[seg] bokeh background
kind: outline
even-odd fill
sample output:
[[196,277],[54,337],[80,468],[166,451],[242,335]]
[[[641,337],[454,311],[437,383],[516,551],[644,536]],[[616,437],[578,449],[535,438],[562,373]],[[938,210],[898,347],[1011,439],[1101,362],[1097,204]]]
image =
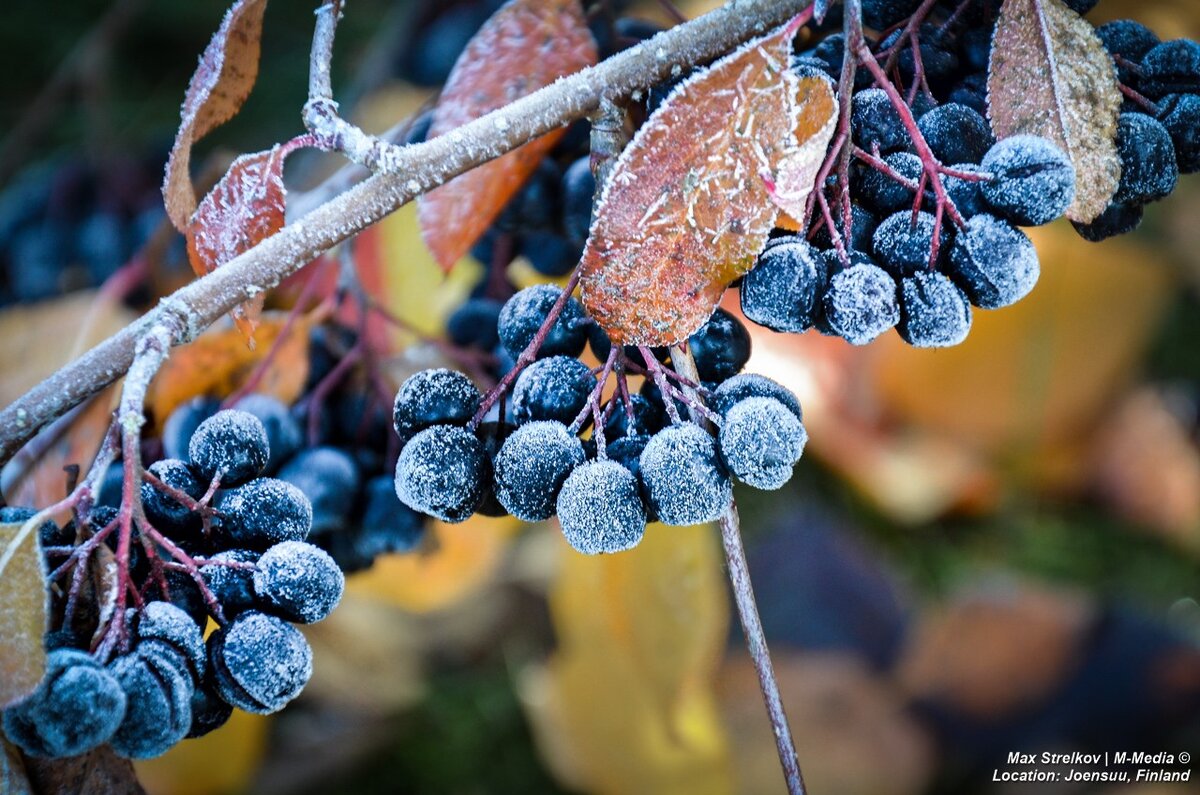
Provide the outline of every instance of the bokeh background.
[[[873,795],[1031,791],[1162,794],[1200,791],[1197,785],[1033,787],[990,782],[1010,751],[1200,751],[1200,228],[1200,180],[1192,177],[1168,200],[1150,208],[1138,233],[1097,245],[1086,243],[1064,221],[1034,231],[1044,270],[1032,297],[1007,310],[978,313],[966,345],[937,352],[910,349],[892,334],[861,350],[819,335],[781,336],[757,329],[750,368],[788,384],[803,400],[811,444],[791,483],[778,493],[738,492],[752,573],[803,766],[813,792]],[[729,598],[715,529],[652,527],[637,550],[596,560],[573,553],[554,527],[478,518],[457,526],[436,525],[418,552],[384,559],[350,579],[346,600],[329,620],[308,629],[317,672],[301,699],[271,719],[237,713],[226,728],[137,767],[150,793],[774,793],[782,790],[770,732]],[[8,5],[0,45],[0,398],[4,403],[190,276],[181,246],[165,229],[157,186],[187,79],[225,7],[219,1],[65,0]],[[339,98],[365,126],[379,130],[422,107],[489,6],[467,0],[354,0],[339,33],[336,80]],[[313,3],[276,0],[267,12],[260,82],[241,114],[201,145],[199,173],[212,180],[236,152],[259,150],[300,131]],[[444,280],[423,251],[409,207],[358,241],[385,304],[417,329],[434,334],[480,273],[468,260]],[[1093,22],[1133,15],[1165,38],[1200,37],[1200,10],[1192,0],[1100,0]],[[22,458],[4,474],[5,495],[38,498],[47,466]],[[186,374],[242,356],[216,344],[202,361],[178,354],[174,392],[200,389]],[[289,183],[310,187],[333,166],[322,158],[300,156],[289,162]],[[80,425],[49,456],[82,455],[93,432]],[[395,336],[400,373],[411,338]],[[533,278],[518,260],[510,274],[519,285]],[[120,267],[139,251],[144,262],[134,274]],[[630,13],[663,19],[650,2]]]

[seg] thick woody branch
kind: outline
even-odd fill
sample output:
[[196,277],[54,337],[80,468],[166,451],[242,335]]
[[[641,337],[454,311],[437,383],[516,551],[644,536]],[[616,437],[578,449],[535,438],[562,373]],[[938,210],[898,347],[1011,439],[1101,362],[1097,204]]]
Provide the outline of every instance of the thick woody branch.
[[18,449],[48,423],[123,375],[131,364],[138,337],[163,321],[175,323],[184,331],[172,343],[184,344],[241,302],[271,288],[318,255],[378,221],[417,196],[470,169],[593,111],[603,98],[616,100],[663,80],[677,70],[708,61],[791,17],[807,4],[801,0],[733,0],[710,14],[673,28],[598,65],[574,74],[451,132],[421,144],[405,147],[398,154],[393,174],[378,174],[331,200],[217,270],[166,297],[154,310],[55,373],[0,413],[0,464],[7,462]]

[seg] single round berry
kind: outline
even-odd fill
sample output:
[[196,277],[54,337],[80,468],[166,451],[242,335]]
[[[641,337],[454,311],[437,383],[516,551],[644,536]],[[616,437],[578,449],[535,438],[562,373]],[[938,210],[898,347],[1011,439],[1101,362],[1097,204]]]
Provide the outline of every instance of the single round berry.
[[499,344],[498,323],[502,305],[496,300],[485,298],[471,298],[456,309],[448,318],[446,327],[448,336],[451,342],[460,347],[468,347],[489,352]]
[[326,446],[320,446],[303,451],[284,466],[279,473],[279,479],[293,485],[301,492],[311,505],[311,533],[327,532],[345,526],[356,503],[356,498],[361,482],[359,466],[351,455],[342,449]]
[[[562,292],[559,287],[544,284],[525,288],[514,295],[505,303],[499,318],[499,335],[504,348],[516,359],[534,339]],[[582,306],[572,297],[567,299],[562,311],[553,324],[538,352],[539,358],[554,355],[577,356],[582,351],[586,338],[586,321]]]
[[614,461],[600,460],[585,463],[575,468],[565,481],[557,499],[557,512],[564,536],[571,546],[585,554],[614,553],[632,548],[640,542],[646,526],[646,518],[636,477],[625,467]]
[[851,116],[851,126],[854,143],[865,151],[870,152],[877,147],[880,152],[885,154],[898,149],[907,149],[911,147],[911,140],[896,110],[886,92],[878,88],[870,88],[853,94]]
[[222,699],[216,689],[215,681],[207,677],[195,688],[190,705],[192,716],[192,723],[186,736],[187,739],[202,737],[222,726],[228,721],[232,714],[233,707]]
[[222,487],[233,487],[245,483],[262,472],[269,459],[269,445],[266,431],[258,417],[243,411],[222,410],[200,424],[191,438],[188,448],[189,462],[195,472],[206,485],[219,476]]
[[172,411],[164,423],[161,438],[165,458],[183,459],[187,457],[190,440],[201,423],[216,413],[220,408],[220,401],[206,396],[199,396],[181,404]]
[[827,271],[816,249],[797,236],[786,243],[772,246],[761,254],[755,267],[743,278],[740,289],[740,301],[743,314],[752,321],[775,331],[800,333],[812,327],[821,305],[821,298],[827,285]]
[[562,277],[570,273],[580,261],[582,253],[582,246],[555,232],[533,232],[522,237],[519,252],[536,272],[551,277]]
[[[936,223],[935,215],[925,212],[918,212],[914,220],[912,212],[903,210],[886,217],[875,232],[874,242],[875,254],[880,264],[898,277],[929,268]],[[938,230],[939,254],[940,259],[950,238],[947,222],[943,222]]]
[[[167,493],[148,481],[143,481],[141,488],[141,500],[146,517],[156,529],[173,538],[193,538],[201,528],[201,516]],[[208,484],[199,482],[186,462],[176,459],[163,459],[152,464],[148,469],[149,473],[169,487],[188,496],[194,501],[199,501],[206,493]]]
[[151,652],[135,652],[115,658],[108,669],[126,695],[126,708],[123,721],[110,740],[110,746],[118,756],[134,759],[145,759],[160,756],[185,737],[192,724],[191,701],[194,691],[194,684],[189,675],[169,657]]
[[972,108],[956,103],[946,103],[926,112],[918,121],[918,127],[936,158],[942,163],[978,163],[993,145],[994,141],[989,124],[981,114]]
[[146,602],[142,608],[129,611],[133,636],[141,643],[152,641],[164,643],[183,660],[193,678],[199,680],[205,673],[204,643],[200,628],[187,612],[173,604],[158,600]]
[[627,436],[649,435],[658,430],[663,422],[662,411],[641,394],[630,395],[628,407],[617,395],[612,398],[616,403],[615,407],[605,426],[605,438],[610,441]]
[[400,501],[414,510],[451,523],[462,522],[471,516],[484,497],[490,468],[482,443],[468,430],[457,426],[437,425],[418,432],[401,451],[396,467],[395,488]]
[[226,618],[226,620],[255,607],[255,597],[253,584],[254,564],[258,561],[260,553],[250,549],[233,549],[220,552],[210,557],[200,571],[210,591],[219,603]]
[[897,331],[903,340],[916,347],[947,347],[959,344],[965,340],[970,329],[971,319],[970,305],[966,295],[944,274],[931,271],[924,271],[902,278],[900,285],[900,319],[897,325]]
[[1137,228],[1141,223],[1144,213],[1143,204],[1125,204],[1112,202],[1100,215],[1088,224],[1072,223],[1077,233],[1083,238],[1091,242],[1099,242],[1111,237],[1128,233]]
[[751,397],[761,397],[775,399],[787,408],[801,422],[803,418],[800,403],[794,394],[784,386],[763,375],[743,373],[721,384],[715,391],[711,404],[713,410],[723,415],[735,404]]
[[1174,147],[1169,133],[1165,126],[1151,116],[1141,113],[1130,112],[1120,114],[1116,141],[1121,163],[1120,183],[1112,201],[1119,203],[1144,203],[1167,197],[1175,188],[1179,172]]
[[1175,149],[1177,164],[1181,173],[1194,173],[1200,170],[1200,95],[1188,93],[1165,96],[1159,103],[1161,121],[1171,137]]
[[748,397],[736,403],[725,412],[718,439],[721,458],[729,472],[739,480],[758,489],[773,490],[782,487],[791,477],[793,468],[802,455],[807,439],[807,434],[802,423],[793,412],[777,400],[769,397]]
[[312,652],[304,636],[293,626],[278,618],[258,612],[247,612],[237,617],[226,627],[213,634],[208,641],[208,655],[218,692],[223,700],[236,707],[255,714],[270,714],[278,711],[299,694],[312,675]]
[[966,228],[958,233],[950,253],[951,267],[948,274],[963,290],[974,305],[986,308],[999,308],[1016,302],[1028,294],[1036,284],[1040,271],[1036,249],[1025,234],[1008,223],[991,215],[982,214],[970,219]]
[[[983,180],[975,180],[954,176],[943,176],[943,184],[947,194],[957,210],[965,219],[987,211],[987,207],[982,192]],[[966,163],[956,163],[949,167],[955,171],[966,173],[982,173],[982,168],[976,164]]]
[[[859,193],[863,199],[881,213],[886,214],[907,208],[910,212],[914,201],[914,191],[895,179],[892,175],[872,167],[864,167]],[[884,163],[895,173],[914,183],[919,183],[923,170],[921,160],[915,155],[908,152],[897,152],[885,156]]]
[[47,669],[42,681],[32,695],[4,710],[3,724],[6,737],[32,757],[64,757],[77,756],[107,742],[122,722],[126,709],[126,697],[118,681],[86,653],[75,649],[61,648],[50,651],[46,663]]
[[982,119],[988,113],[987,98],[987,73],[985,69],[965,76],[952,88],[947,98],[948,103],[967,107],[979,114]]
[[708,382],[721,382],[735,375],[744,367],[750,356],[751,344],[749,333],[741,321],[724,309],[717,308],[707,322],[689,338],[688,344],[701,380]]
[[365,508],[361,524],[361,532],[355,543],[356,550],[366,558],[372,560],[380,555],[410,551],[418,544],[425,531],[425,521],[423,516],[400,502],[396,494],[393,477],[385,475],[370,479],[365,488]]
[[836,272],[831,279],[829,287],[824,297],[824,318],[834,332],[854,345],[865,345],[895,325],[899,318],[895,281],[887,272],[875,265],[860,263]]
[[556,500],[563,483],[574,468],[583,462],[585,458],[582,443],[561,422],[539,421],[521,426],[506,439],[494,459],[494,486],[496,496],[502,506],[515,517],[527,522],[543,521],[554,514]]
[[1157,35],[1140,23],[1128,18],[1107,23],[1096,28],[1096,34],[1105,48],[1114,59],[1119,58],[1117,65],[1118,80],[1127,85],[1138,85],[1140,68],[1136,72],[1129,68],[1128,64],[1139,65],[1146,53],[1160,42]]
[[562,199],[562,226],[567,235],[578,244],[582,244],[588,238],[591,222],[591,215],[596,184],[590,163],[590,156],[585,156],[575,161],[565,170],[561,189]]
[[1200,92],[1200,43],[1185,39],[1177,39],[1160,43],[1147,51],[1141,62],[1141,86],[1144,93],[1153,100],[1170,93],[1183,92],[1195,94]]
[[264,610],[293,622],[314,623],[323,619],[337,606],[344,590],[344,576],[334,561],[326,552],[311,544],[298,541],[289,541],[274,545],[260,557],[253,575],[254,590]]
[[473,416],[480,404],[481,394],[473,382],[462,373],[442,368],[421,371],[406,379],[399,389],[394,402],[393,419],[395,429],[402,442],[406,442],[420,431],[435,425],[465,425]]
[[553,420],[568,426],[584,408],[597,382],[589,367],[575,357],[553,356],[535,361],[522,372],[514,386],[512,400],[514,418],[520,424],[541,420]]
[[275,397],[264,394],[250,394],[237,401],[233,408],[252,414],[260,420],[267,434],[269,450],[269,458],[264,472],[269,473],[277,471],[283,462],[291,458],[303,447],[303,434],[299,423],[288,407]]
[[713,438],[699,426],[691,423],[684,423],[661,430],[650,439],[640,457],[640,473],[652,509],[662,522],[670,525],[683,526],[716,521],[732,502],[732,485],[719,460]]
[[990,207],[1018,225],[1039,225],[1047,223],[1063,215],[1074,199],[1076,177],[1074,168],[1067,154],[1048,139],[1030,135],[1018,135],[1001,140],[988,151],[981,164],[983,170],[993,176],[981,186],[984,196]]
[[263,550],[281,541],[306,539],[312,529],[313,511],[311,503],[301,490],[287,481],[273,478],[259,478],[226,493],[219,506],[222,516],[221,535],[229,547]]

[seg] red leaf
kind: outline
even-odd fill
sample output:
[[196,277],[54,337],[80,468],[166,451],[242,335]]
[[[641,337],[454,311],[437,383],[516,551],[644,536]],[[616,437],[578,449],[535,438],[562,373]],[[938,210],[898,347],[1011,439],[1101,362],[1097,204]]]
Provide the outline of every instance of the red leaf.
[[798,78],[788,69],[792,39],[798,26],[795,21],[773,33],[749,43],[683,83],[644,124],[619,159],[604,190],[581,266],[582,299],[586,308],[616,343],[666,346],[684,340],[707,320],[727,285],[754,265],[778,214],[765,183],[796,150]]
[[[254,246],[284,226],[286,192],[282,177],[283,161],[293,146],[277,146],[269,150],[239,157],[201,203],[185,229],[189,259],[196,275],[203,276]],[[253,329],[262,306],[263,296],[258,294],[232,311],[233,320],[251,345]]]
[[800,79],[797,98],[798,124],[795,132],[797,147],[782,160],[768,187],[771,198],[777,207],[793,219],[803,218],[807,200],[813,189],[837,123],[837,106],[831,82],[823,78],[808,77]]
[[[576,0],[510,0],[486,22],[461,54],[449,78],[434,113],[430,136],[441,135],[596,62],[598,52]],[[557,129],[461,176],[419,198],[419,216],[423,237],[439,264],[447,270],[470,249],[532,172],[564,131]]]
[[268,0],[238,0],[231,8],[203,54],[190,82],[181,111],[181,123],[168,161],[162,190],[168,215],[177,229],[184,233],[197,204],[189,172],[191,148],[196,141],[235,115],[251,91],[257,76],[263,15]]

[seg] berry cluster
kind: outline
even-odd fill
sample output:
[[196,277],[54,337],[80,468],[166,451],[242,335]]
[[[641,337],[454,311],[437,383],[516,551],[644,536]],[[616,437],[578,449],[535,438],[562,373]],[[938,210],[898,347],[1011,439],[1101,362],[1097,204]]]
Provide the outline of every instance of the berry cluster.
[[[640,542],[647,520],[685,526],[717,520],[732,502],[732,478],[761,489],[777,489],[788,480],[807,440],[799,404],[790,392],[764,376],[738,375],[750,355],[749,333],[735,317],[721,309],[687,342],[700,384],[678,373],[666,351],[615,347],[575,300],[552,285],[538,285],[515,293],[488,329],[518,364],[486,397],[464,374],[445,369],[426,370],[409,378],[397,392],[393,417],[395,430],[403,445],[397,463],[394,486],[401,501],[415,510],[454,523],[478,512],[489,515],[509,514],[530,523],[558,516],[568,542],[588,554],[626,550]],[[594,370],[579,359],[586,345],[604,365]],[[647,376],[639,393],[631,393],[626,373]],[[604,390],[610,375],[615,375],[617,389],[604,401]],[[500,399],[511,384],[511,403]],[[703,425],[717,425],[716,437]],[[690,411],[700,422],[687,420]]]
[[[52,563],[65,559],[51,574],[52,582],[74,570],[70,588],[51,590],[56,628],[47,635],[48,672],[36,692],[4,712],[4,733],[31,756],[75,756],[107,742],[121,757],[146,758],[160,755],[186,737],[199,737],[225,723],[234,707],[260,714],[276,712],[299,694],[312,673],[312,653],[304,637],[292,624],[314,623],[326,617],[341,600],[345,576],[328,554],[307,541],[313,522],[313,506],[302,491],[285,480],[261,476],[272,457],[268,430],[253,413],[225,409],[200,422],[188,436],[185,458],[165,458],[149,466],[139,497],[146,523],[132,524],[113,508],[98,505],[61,529],[50,520],[38,529],[44,552]],[[110,619],[80,588],[102,543],[118,554],[118,589],[128,589],[135,605]],[[33,516],[28,510],[7,508],[6,522]],[[219,626],[205,641],[202,634],[211,616]]]

